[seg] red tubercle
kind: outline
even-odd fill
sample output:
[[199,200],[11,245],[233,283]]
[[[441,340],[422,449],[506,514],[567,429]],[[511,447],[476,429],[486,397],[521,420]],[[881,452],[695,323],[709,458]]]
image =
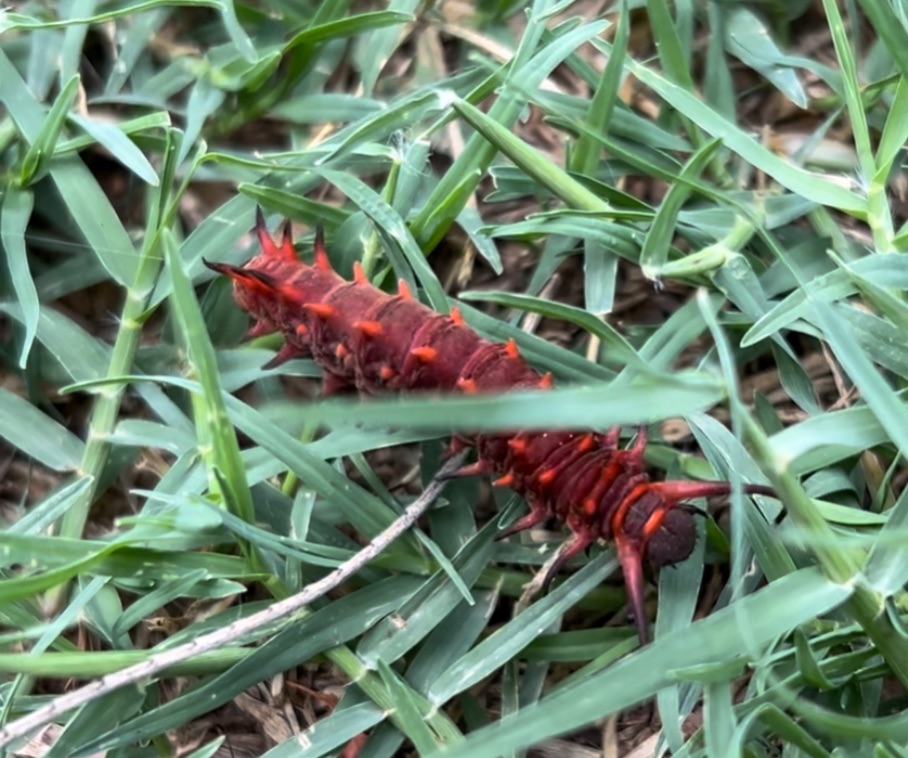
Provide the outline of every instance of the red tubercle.
[[421,363],[430,364],[434,362],[438,357],[438,352],[435,348],[427,346],[423,346],[419,347],[411,348],[410,355],[416,357]]
[[413,300],[415,299],[409,286],[403,278],[398,281],[398,296],[405,300]]
[[314,266],[322,271],[333,272],[333,268],[325,248],[323,227],[317,227],[314,245]]
[[281,245],[276,244],[268,232],[263,213],[260,207],[256,208],[256,223],[255,228],[260,247],[264,256],[277,259],[296,260],[296,256],[292,239],[292,230],[289,219],[284,221],[281,228]]
[[513,472],[508,472],[491,482],[492,486],[497,487],[513,487],[517,480]]
[[384,329],[380,322],[371,320],[366,320],[364,321],[358,321],[353,323],[353,328],[365,337],[371,339],[376,337],[383,333]]
[[308,303],[302,307],[309,313],[322,319],[328,319],[334,316],[336,312],[333,306],[325,303]]

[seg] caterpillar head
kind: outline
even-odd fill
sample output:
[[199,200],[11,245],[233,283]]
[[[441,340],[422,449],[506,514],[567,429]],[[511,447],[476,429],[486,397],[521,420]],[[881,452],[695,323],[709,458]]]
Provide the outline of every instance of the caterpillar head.
[[257,207],[255,230],[261,252],[242,266],[202,260],[208,268],[230,277],[234,284],[234,299],[241,308],[249,312],[259,323],[277,325],[282,323],[284,310],[289,302],[296,306],[317,300],[326,288],[321,279],[326,274],[333,279],[334,273],[325,250],[323,229],[317,226],[314,250],[314,265],[308,266],[299,260],[294,249],[289,218],[282,223],[278,242],[269,234],[262,209]]
[[271,274],[277,262],[283,260],[296,260],[289,221],[285,221],[282,226],[281,243],[277,244],[268,232],[262,210],[259,206],[256,210],[256,220],[255,231],[262,251],[243,266],[211,261],[203,258],[204,265],[217,272],[230,277],[234,284],[234,298],[240,307],[257,316],[261,316],[263,301],[273,300],[279,289],[279,281]]

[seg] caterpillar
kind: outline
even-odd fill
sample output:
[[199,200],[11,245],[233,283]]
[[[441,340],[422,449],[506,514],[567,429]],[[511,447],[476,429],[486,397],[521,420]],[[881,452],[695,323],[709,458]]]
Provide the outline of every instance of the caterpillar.
[[[298,357],[312,357],[324,371],[324,391],[331,392],[353,387],[365,393],[427,391],[474,394],[523,389],[549,389],[553,383],[551,374],[541,375],[523,359],[513,339],[503,344],[484,339],[467,325],[456,308],[448,315],[438,314],[420,303],[402,280],[395,296],[373,287],[357,262],[351,282],[334,272],[325,249],[322,229],[316,229],[313,265],[305,264],[295,253],[289,221],[284,221],[279,242],[272,237],[258,208],[255,230],[262,251],[242,267],[204,260],[206,266],[233,279],[235,301],[255,319],[248,337],[280,332],[286,341],[265,369]],[[618,448],[620,430],[497,433],[456,436],[451,448],[476,447],[476,461],[460,468],[453,476],[497,475],[493,485],[509,487],[524,496],[530,511],[498,534],[500,539],[555,518],[563,522],[572,533],[544,568],[543,586],[572,558],[599,540],[614,542],[625,580],[630,607],[641,644],[650,639],[644,606],[644,562],[655,568],[676,564],[689,556],[696,542],[695,511],[686,501],[696,498],[730,494],[730,482],[652,481],[643,464],[647,437],[643,426],[629,448]],[[744,493],[773,495],[771,488],[747,484]]]

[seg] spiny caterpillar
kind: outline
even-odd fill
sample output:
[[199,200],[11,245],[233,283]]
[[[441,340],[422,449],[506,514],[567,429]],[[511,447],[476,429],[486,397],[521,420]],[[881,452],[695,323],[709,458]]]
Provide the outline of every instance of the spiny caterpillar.
[[[391,391],[421,391],[477,393],[552,387],[552,374],[540,375],[523,360],[513,339],[504,344],[487,341],[465,324],[458,309],[442,316],[421,304],[401,281],[397,295],[390,295],[371,285],[359,264],[355,264],[353,281],[344,280],[332,268],[325,250],[321,228],[316,231],[313,266],[304,263],[295,255],[289,222],[284,223],[280,244],[270,236],[260,209],[257,214],[256,233],[263,251],[242,267],[204,261],[208,267],[233,279],[235,301],[256,319],[249,336],[281,332],[286,343],[266,367],[272,367],[296,357],[310,356],[323,368],[327,392],[353,387],[370,394]],[[644,467],[645,428],[641,428],[631,448],[619,449],[619,428],[605,433],[570,431],[477,434],[455,437],[454,447],[476,446],[477,461],[458,470],[454,476],[496,474],[495,486],[507,486],[525,497],[530,512],[500,533],[501,538],[540,524],[553,516],[564,522],[572,534],[547,565],[543,585],[566,563],[598,540],[615,542],[641,644],[649,640],[644,604],[644,560],[655,568],[677,563],[690,556],[696,541],[694,509],[683,504],[689,499],[730,494],[730,482],[651,481]],[[770,488],[745,484],[744,493],[772,495]]]

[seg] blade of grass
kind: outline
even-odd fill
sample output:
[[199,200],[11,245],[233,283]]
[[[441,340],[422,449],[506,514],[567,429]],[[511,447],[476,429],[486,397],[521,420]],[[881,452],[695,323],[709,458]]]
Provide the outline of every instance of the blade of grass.
[[858,0],[859,5],[866,15],[883,44],[887,52],[893,59],[903,79],[908,79],[908,30],[892,5],[878,0]]
[[[882,177],[883,186],[879,186],[880,182],[870,136],[858,75],[857,66],[839,9],[834,0],[822,0],[843,79],[846,107],[858,157],[861,172],[872,184],[868,187],[868,206],[867,221],[871,229],[877,252],[887,252],[892,249],[893,225],[885,192],[885,177]],[[877,178],[877,186],[871,182]]]
[[570,206],[584,210],[600,212],[608,212],[612,207],[551,162],[538,151],[527,144],[517,137],[506,127],[465,100],[453,103],[452,107],[469,123],[493,145],[508,157],[530,176]]
[[695,90],[688,63],[676,25],[665,0],[646,0],[646,5],[648,12],[648,20],[651,26],[662,66],[668,77],[678,85],[689,91]]
[[[175,242],[167,230],[163,230],[162,239],[172,283],[171,300],[179,329],[187,348],[191,367],[190,374],[197,375],[203,393],[193,393],[192,398],[198,443],[203,457],[209,467],[209,483],[211,491],[222,496],[226,506],[248,524],[254,521],[253,503],[236,437],[223,402],[217,363],[204,320]],[[249,543],[241,542],[255,566],[262,566],[261,557]]]
[[57,471],[77,470],[82,459],[84,448],[82,441],[68,430],[33,406],[26,400],[0,386],[0,435],[12,445],[43,464]]
[[7,266],[17,302],[21,309],[24,334],[19,360],[19,367],[24,369],[37,333],[40,310],[37,290],[29,268],[27,251],[25,243],[25,235],[34,204],[34,198],[31,190],[9,186],[3,195],[0,207],[0,245],[6,252]]
[[[631,21],[627,0],[621,0],[615,36],[607,62],[587,110],[586,123],[591,131],[607,133],[617,101],[627,49]],[[571,170],[579,174],[594,175],[602,151],[601,146],[590,137],[588,133],[582,133],[577,140],[572,151],[570,163]]]
[[691,193],[690,181],[696,181],[712,159],[721,145],[721,140],[714,139],[706,143],[693,154],[681,170],[680,177],[682,181],[675,183],[669,188],[646,236],[640,255],[640,264],[643,274],[649,279],[657,279],[667,260],[672,241],[674,237],[678,214]]
[[62,87],[22,160],[18,180],[19,186],[26,187],[42,178],[47,170],[66,121],[67,114],[74,102],[81,85],[78,75],[73,75]]

